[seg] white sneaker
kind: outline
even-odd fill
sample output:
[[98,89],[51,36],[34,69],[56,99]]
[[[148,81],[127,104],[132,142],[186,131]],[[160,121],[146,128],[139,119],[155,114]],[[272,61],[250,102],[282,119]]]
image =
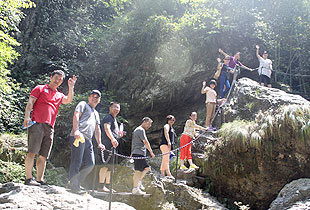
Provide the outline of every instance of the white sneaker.
[[138,186],[139,189],[144,190],[145,190],[145,188],[142,184],[142,181],[139,181]]
[[147,193],[142,191],[138,188],[137,186],[137,188],[133,188],[132,193],[134,195],[144,195]]

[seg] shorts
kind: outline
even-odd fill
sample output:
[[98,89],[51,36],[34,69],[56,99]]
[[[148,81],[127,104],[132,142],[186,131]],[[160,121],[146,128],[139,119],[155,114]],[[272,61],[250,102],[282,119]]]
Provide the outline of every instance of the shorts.
[[[111,142],[112,141],[106,141],[102,140],[102,144],[105,146],[105,150],[103,150],[103,156],[101,150],[102,149],[98,149],[99,153],[99,157],[100,157],[98,161],[96,161],[96,164],[103,165],[101,164],[108,165],[112,165],[112,160],[113,160],[112,156],[112,152],[108,152],[107,150],[112,151],[113,146]],[[117,164],[118,162],[118,156],[115,155],[114,164]],[[118,148],[115,148],[115,153],[118,153]]]
[[271,84],[270,79],[268,76],[261,74],[259,75],[260,83],[265,83],[265,81],[267,85]]
[[[134,169],[137,171],[141,171],[141,172],[145,170],[143,169],[150,167],[146,159],[134,159]],[[132,157],[146,157],[143,155],[133,154]]]
[[35,123],[34,125],[28,128],[28,152],[43,156],[43,157],[48,158],[50,154],[51,149],[53,142],[54,130],[51,125],[50,125],[46,123]]

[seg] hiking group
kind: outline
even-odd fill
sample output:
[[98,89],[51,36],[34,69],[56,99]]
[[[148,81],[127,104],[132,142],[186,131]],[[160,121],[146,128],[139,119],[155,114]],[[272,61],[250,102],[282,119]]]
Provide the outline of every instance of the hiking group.
[[[110,151],[114,148],[117,154],[120,140],[124,136],[123,128],[120,129],[116,118],[119,113],[121,108],[120,103],[115,102],[111,102],[109,108],[109,113],[100,121],[99,113],[95,109],[100,102],[101,98],[101,92],[97,90],[92,90],[88,97],[88,101],[82,101],[78,103],[74,111],[72,122],[72,129],[69,136],[69,144],[71,148],[71,158],[69,172],[69,188],[74,192],[78,193],[83,191],[81,184],[93,169],[96,163],[102,165],[98,173],[100,186],[98,190],[105,192],[114,191],[111,187],[111,163],[112,157]],[[57,90],[65,78],[64,72],[60,70],[54,70],[51,75],[49,84],[42,85],[38,85],[31,91],[29,99],[25,109],[25,115],[23,125],[28,131],[28,152],[25,159],[26,185],[45,185],[44,176],[46,161],[49,157],[53,143],[54,131],[54,127],[58,111],[61,104],[68,104],[72,102],[74,93],[73,91],[77,78],[74,76],[68,79],[68,86],[69,90],[67,96]],[[233,74],[233,81],[235,81],[238,73],[237,67],[241,67],[248,70],[253,71],[254,70],[245,66],[239,61],[241,52],[237,52],[234,56],[230,56],[221,49],[218,52],[224,55],[224,59],[222,64],[220,58],[217,59],[218,63],[217,70],[213,78],[207,87],[207,82],[203,80],[201,94],[206,94],[206,114],[205,127],[196,124],[197,116],[197,112],[192,112],[185,124],[183,133],[180,138],[180,169],[185,170],[189,169],[185,165],[185,159],[187,159],[190,170],[199,168],[193,163],[191,153],[191,142],[197,135],[197,130],[216,130],[212,125],[217,102],[225,103],[227,93],[228,95],[232,85],[229,81],[230,74]],[[146,159],[147,149],[153,159],[155,156],[146,135],[146,131],[152,126],[153,120],[148,117],[144,117],[139,125],[133,132],[132,137],[131,156],[134,160],[133,188],[132,193],[137,195],[141,195],[145,194],[142,180],[146,174],[150,171],[150,166]],[[166,116],[166,122],[162,129],[162,139],[160,143],[160,150],[162,154],[162,160],[160,168],[161,176],[174,179],[170,171],[169,165],[176,136],[173,126],[177,119],[172,115]],[[260,47],[256,44],[256,55],[260,64],[258,70],[260,84],[271,87],[270,79],[272,71],[272,63],[266,51],[260,57],[259,52]],[[98,147],[102,152],[101,158],[95,158],[92,140],[94,135]],[[32,175],[32,170],[36,156],[38,156],[36,160],[37,176],[35,180]],[[221,98],[217,100],[217,94],[215,90],[217,83],[217,78],[220,83],[220,92]]]

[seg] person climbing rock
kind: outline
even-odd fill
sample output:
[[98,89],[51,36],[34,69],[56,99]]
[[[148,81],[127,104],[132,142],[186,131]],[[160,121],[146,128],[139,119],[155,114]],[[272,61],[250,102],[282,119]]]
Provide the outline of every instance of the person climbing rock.
[[211,121],[213,117],[215,112],[216,106],[217,101],[222,102],[227,100],[224,98],[217,100],[217,94],[215,90],[213,89],[216,87],[217,83],[215,80],[211,80],[209,84],[209,88],[207,85],[206,87],[206,81],[203,81],[201,92],[201,94],[206,94],[206,102],[205,100],[206,106],[206,117],[205,126],[211,131],[215,130],[215,128],[211,126]]
[[[166,174],[168,178],[174,179],[174,178],[171,174],[169,166],[169,158],[170,154],[169,153],[172,149],[173,151],[173,146],[175,139],[175,135],[176,135],[173,127],[172,127],[175,122],[176,118],[172,115],[168,115],[166,118],[166,123],[162,131],[162,140],[160,144],[160,149],[163,155],[160,169],[161,173],[161,175],[163,178]],[[169,154],[164,154],[167,153]]]
[[[140,126],[139,126],[134,130],[132,138],[132,157],[146,157],[146,148],[150,153],[151,157],[154,158],[155,156],[148,140],[145,131],[148,130],[151,126],[153,121],[148,117],[144,117]],[[142,184],[142,180],[146,174],[150,171],[150,167],[146,159],[134,159],[134,166],[135,172],[133,176],[133,187],[132,194],[139,195],[147,194],[141,190],[145,190]]]
[[182,147],[180,151],[180,169],[185,170],[189,169],[185,166],[184,162],[186,157],[189,164],[190,164],[190,168],[195,169],[200,168],[194,164],[192,160],[191,151],[192,144],[186,145],[188,146],[183,147],[183,146],[191,142],[193,138],[197,136],[196,130],[207,130],[209,129],[196,124],[197,117],[197,113],[196,112],[192,112],[185,124],[184,130],[180,139],[180,147]]
[[70,189],[74,192],[80,193],[81,191],[80,185],[92,170],[95,164],[94,150],[93,149],[92,138],[94,134],[100,149],[104,150],[105,148],[103,144],[101,144],[101,134],[99,113],[94,109],[100,102],[101,95],[100,91],[96,90],[92,90],[88,98],[88,104],[84,101],[79,102],[75,109],[73,117],[73,128],[70,134],[69,140],[71,148],[71,158],[69,171]]
[[[77,78],[74,76],[68,80],[69,91],[67,96],[57,90],[57,89],[62,83],[65,77],[63,70],[54,70],[51,75],[49,84],[42,85],[38,85],[31,91],[29,99],[25,109],[25,114],[23,126],[28,129],[28,152],[25,161],[25,170],[26,176],[25,185],[46,185],[43,179],[46,165],[46,161],[49,157],[53,142],[54,132],[54,127],[60,104],[68,104],[72,102],[74,94],[73,90]],[[36,181],[32,175],[32,170],[34,163],[34,159],[37,154],[38,156],[36,162],[37,176]],[[29,126],[33,121],[37,122],[30,127]],[[30,116],[31,110],[32,111],[31,118]]]
[[269,58],[268,60],[268,52],[266,51],[263,52],[262,57],[259,54],[259,49],[260,49],[259,45],[256,45],[256,55],[259,61],[259,67],[258,71],[260,84],[263,86],[264,86],[266,82],[267,86],[271,88],[271,82],[272,66],[272,62]]
[[[227,55],[224,59],[224,63],[222,64],[218,64],[222,66],[221,71],[219,78],[220,82],[220,88],[221,98],[225,98],[226,95],[229,91],[231,87],[229,81],[229,73],[234,74],[235,70],[228,66],[230,59]],[[218,63],[222,62],[220,61],[222,60],[218,59]]]

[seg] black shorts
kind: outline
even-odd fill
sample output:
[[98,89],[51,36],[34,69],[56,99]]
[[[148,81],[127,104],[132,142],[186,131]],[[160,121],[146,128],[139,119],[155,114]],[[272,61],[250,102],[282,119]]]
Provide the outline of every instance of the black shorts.
[[260,76],[259,74],[260,83],[265,83],[265,81],[267,85],[271,84],[270,79],[268,76],[261,74]]
[[[150,167],[146,159],[134,159],[134,169],[138,171],[142,171],[141,172],[145,170],[143,169]],[[133,154],[132,157],[146,157],[143,155]]]

